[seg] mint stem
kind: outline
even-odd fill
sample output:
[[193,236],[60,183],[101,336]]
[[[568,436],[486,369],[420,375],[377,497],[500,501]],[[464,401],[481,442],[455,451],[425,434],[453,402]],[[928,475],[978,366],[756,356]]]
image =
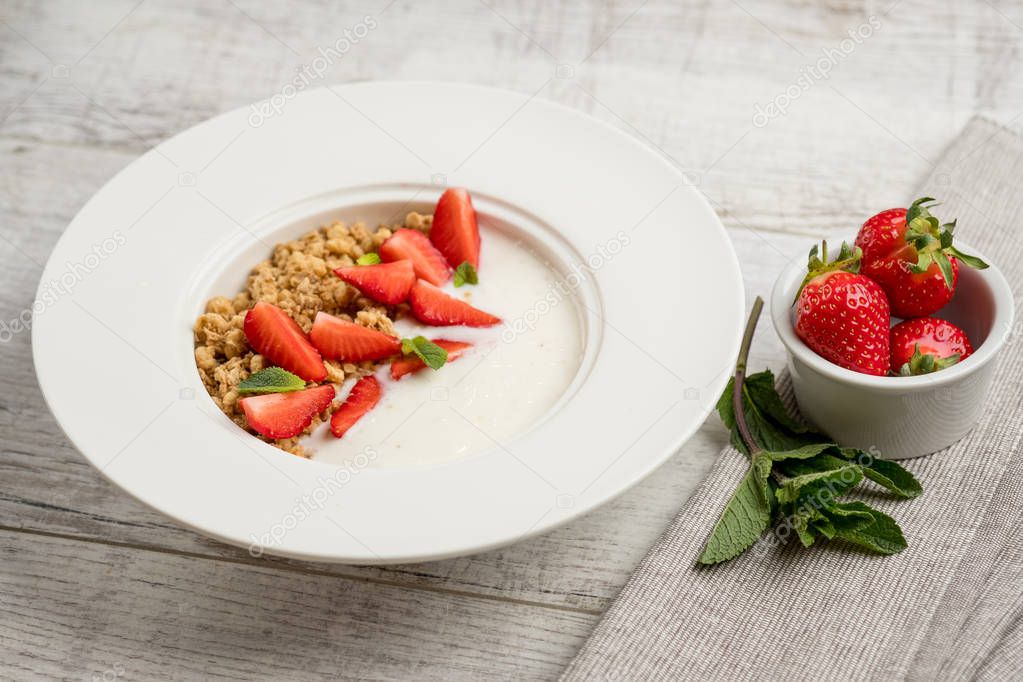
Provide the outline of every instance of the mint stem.
[[732,399],[734,415],[739,433],[750,454],[751,460],[763,450],[752,437],[746,418],[743,401],[745,389],[744,383],[749,353],[755,331],[764,303],[761,297],[757,296],[753,304],[743,335],[735,370]]

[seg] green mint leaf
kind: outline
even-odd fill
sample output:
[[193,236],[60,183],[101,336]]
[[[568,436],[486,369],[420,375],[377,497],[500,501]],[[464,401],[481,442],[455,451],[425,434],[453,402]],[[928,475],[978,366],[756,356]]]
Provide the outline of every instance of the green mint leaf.
[[762,501],[773,511],[774,501],[774,494],[773,489],[770,483],[770,477],[772,464],[767,457],[758,457],[751,465],[750,469],[753,473],[755,482]]
[[[724,391],[717,402],[715,407],[722,422],[730,430],[734,430],[736,426],[733,401],[734,381],[734,377],[729,379]],[[746,381],[748,384],[749,378]]]
[[748,376],[745,382],[747,393],[763,414],[788,431],[797,434],[811,433],[811,429],[798,421],[788,412],[775,388],[775,379],[773,373],[769,370]]
[[822,514],[818,518],[814,520],[812,525],[816,531],[829,540],[833,539],[837,535],[837,530],[831,520]]
[[455,287],[460,287],[465,284],[478,285],[478,275],[473,265],[467,261],[463,261],[455,270],[453,276],[453,282]]
[[374,252],[370,252],[361,256],[356,260],[356,264],[362,266],[369,265],[373,265],[381,263],[381,259],[378,253]]
[[861,449],[853,448],[839,448],[838,453],[846,460],[854,461],[862,467],[865,477],[897,496],[906,499],[914,498],[922,494],[922,486],[912,473],[897,462],[876,457]]
[[791,478],[808,474],[832,471],[850,465],[848,461],[833,453],[840,453],[840,448],[829,448],[819,454],[805,459],[791,458],[782,461],[777,464],[777,470],[785,476]]
[[848,505],[830,500],[801,499],[798,504],[788,503],[783,508],[786,516],[797,533],[798,538],[803,546],[808,547],[813,545],[817,534],[829,540],[839,536],[840,532],[851,533],[873,523],[875,518],[869,513],[861,510],[854,505]]
[[[900,552],[908,546],[901,529],[895,520],[889,516],[861,502],[850,502],[846,503],[836,503],[824,511],[834,522],[841,518],[847,521],[857,520],[853,523],[847,523],[841,526],[836,522],[836,537],[868,550],[886,555]],[[864,516],[869,516],[870,520],[864,523]]]
[[865,477],[899,497],[909,499],[919,496],[922,492],[922,487],[913,474],[894,461],[872,458],[867,463],[861,464]]
[[796,503],[800,498],[814,500],[824,500],[833,499],[847,492],[858,484],[863,478],[862,468],[854,464],[848,464],[842,467],[825,471],[805,474],[787,479],[775,492],[778,502],[782,504]]
[[[747,376],[740,388],[731,379],[716,406],[734,447],[750,459],[750,467],[729,500],[708,539],[698,562],[709,565],[734,558],[753,545],[774,520],[785,519],[803,546],[810,546],[820,539],[838,539],[876,553],[889,554],[903,550],[907,544],[895,520],[861,502],[838,502],[838,498],[850,492],[867,477],[902,498],[920,495],[920,485],[912,475],[896,463],[872,458],[861,450],[839,447],[826,435],[812,430],[795,414],[789,412],[774,386],[774,376],[768,371]],[[745,366],[752,329],[763,303],[758,297],[751,314],[737,366]],[[933,217],[920,215],[921,229],[929,229]],[[739,434],[738,422],[744,421],[748,434]],[[926,213],[925,199],[916,204],[921,213]],[[736,406],[734,390],[742,391]]]
[[[774,387],[774,378],[770,370],[746,377],[743,399],[744,411],[752,436],[759,446],[768,451],[775,452],[787,451],[818,442],[828,442],[828,438],[809,429],[789,414]],[[722,420],[731,433],[731,443],[748,458],[749,453],[738,432],[733,409],[732,397],[734,378],[728,384],[717,404],[717,410]]]
[[785,460],[794,459],[807,460],[813,458],[827,450],[838,447],[830,443],[821,443],[803,446],[792,450],[773,452],[768,451],[763,453],[774,462],[780,462]]
[[259,394],[296,391],[304,389],[306,385],[305,381],[299,377],[279,367],[269,367],[253,374],[239,383],[237,387],[238,394]]
[[849,502],[845,503],[833,501],[820,507],[820,515],[831,527],[833,537],[838,537],[841,533],[850,534],[874,523],[874,518],[871,512],[872,508],[861,502]]
[[770,499],[771,491],[768,482],[771,462],[768,458],[758,457],[751,466],[730,499],[713,529],[699,558],[701,564],[714,564],[734,558],[754,544],[768,527],[771,521],[772,511]]
[[445,349],[422,336],[417,336],[413,338],[402,339],[401,344],[403,353],[407,355],[416,355],[429,367],[434,370],[440,369],[447,361],[448,354]]
[[797,533],[797,536],[803,546],[808,547],[814,543],[815,539],[813,522],[815,522],[821,513],[814,509],[807,509],[798,511],[790,516],[790,520]]

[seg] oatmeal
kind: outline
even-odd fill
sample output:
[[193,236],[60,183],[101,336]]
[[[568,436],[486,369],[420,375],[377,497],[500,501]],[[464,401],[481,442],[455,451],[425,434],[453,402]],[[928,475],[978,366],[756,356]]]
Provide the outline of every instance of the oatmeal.
[[[256,265],[250,273],[246,287],[232,298],[221,296],[210,299],[194,325],[195,361],[204,385],[217,406],[237,424],[265,441],[293,454],[308,458],[308,453],[299,443],[299,438],[274,439],[259,435],[249,424],[239,404],[238,384],[251,375],[273,364],[249,346],[244,328],[246,313],[258,302],[270,303],[284,311],[308,334],[320,312],[393,336],[396,332],[394,322],[407,313],[407,305],[385,306],[365,296],[356,288],[338,278],[333,269],[353,266],[360,257],[375,252],[397,230],[402,227],[428,234],[433,216],[410,213],[401,224],[370,229],[361,223],[349,225],[339,222],[318,228],[294,240],[276,245],[270,258]],[[370,360],[355,363],[324,359],[327,382],[340,385],[345,379],[371,374],[379,363]],[[329,407],[313,419],[303,436],[331,415]]]

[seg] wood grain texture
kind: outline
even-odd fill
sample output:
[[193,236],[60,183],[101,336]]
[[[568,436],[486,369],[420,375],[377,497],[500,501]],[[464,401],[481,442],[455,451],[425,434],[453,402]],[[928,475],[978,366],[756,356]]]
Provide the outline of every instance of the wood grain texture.
[[410,675],[423,680],[478,679],[483,676],[510,679],[550,678],[567,663],[573,645],[579,645],[597,616],[526,605],[373,584],[326,575],[303,575],[217,561],[202,561],[160,553],[0,531],[0,551],[5,569],[0,573],[1,642],[0,677],[17,680],[71,678],[165,679],[190,680],[202,678],[343,680],[394,679]]
[[[747,295],[766,294],[779,267],[817,235],[853,228],[874,208],[902,203],[946,143],[974,112],[1014,126],[1023,121],[1023,82],[1017,77],[1023,42],[1023,2],[931,3],[920,0],[807,3],[802,0],[543,2],[493,0],[448,2],[375,1],[284,3],[133,0],[96,3],[9,1],[0,3],[0,319],[8,324],[30,307],[46,257],[73,215],[103,183],[149,147],[210,116],[278,93],[325,48],[370,18],[375,25],[311,85],[371,79],[432,79],[470,82],[529,92],[589,112],[660,150],[708,197],[728,227],[745,272]],[[128,677],[430,678],[548,678],[554,675],[653,541],[708,470],[726,435],[714,419],[649,479],[602,509],[534,540],[472,557],[410,566],[351,567],[256,559],[179,527],[109,486],[71,447],[44,405],[32,367],[29,334],[22,332],[0,345],[5,390],[0,395],[0,598],[9,616],[0,621],[0,676],[18,679],[92,676],[123,662]],[[779,342],[765,320],[758,333],[753,366],[780,364]],[[845,51],[843,39],[866,24],[871,34]],[[806,75],[823,58],[830,64],[827,78]],[[772,101],[784,114],[755,119]]]
[[[1019,66],[1023,16],[1019,3],[932,3],[910,0],[870,3],[755,0],[679,3],[668,0],[602,3],[554,2],[376,2],[270,5],[244,0],[216,3],[123,0],[103,5],[99,12],[61,3],[16,3],[6,6],[1,83],[10,102],[0,134],[32,140],[142,150],[211,115],[277,94],[324,49],[371,16],[376,26],[310,85],[379,78],[469,81],[530,92],[585,110],[641,138],[694,175],[728,224],[812,232],[836,221],[853,221],[878,203],[897,203],[971,114],[981,110],[1004,122],[1023,114],[1023,83],[1011,76]],[[775,100],[786,112],[757,127],[754,113]],[[870,36],[844,51],[849,31],[870,27]],[[827,77],[806,77],[807,67],[828,59]]]

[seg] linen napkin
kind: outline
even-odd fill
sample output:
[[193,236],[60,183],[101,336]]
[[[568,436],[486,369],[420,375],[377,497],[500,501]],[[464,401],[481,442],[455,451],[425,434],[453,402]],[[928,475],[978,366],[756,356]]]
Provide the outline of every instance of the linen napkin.
[[[807,549],[790,545],[748,552],[730,562],[710,567],[695,566],[698,555],[726,500],[748,467],[745,458],[731,447],[723,451],[708,477],[638,567],[561,679],[565,680],[760,679],[1023,679],[1023,323],[1017,321],[1000,355],[997,376],[982,420],[963,440],[932,456],[902,462],[923,483],[923,496],[902,502],[878,494],[869,502],[899,520],[910,546],[900,554],[882,558],[824,542]],[[988,120],[974,118],[944,154],[916,195],[941,198],[941,216],[959,217],[957,234],[999,264],[1019,301],[1023,293],[1023,139]],[[780,392],[791,393],[783,375]]]

